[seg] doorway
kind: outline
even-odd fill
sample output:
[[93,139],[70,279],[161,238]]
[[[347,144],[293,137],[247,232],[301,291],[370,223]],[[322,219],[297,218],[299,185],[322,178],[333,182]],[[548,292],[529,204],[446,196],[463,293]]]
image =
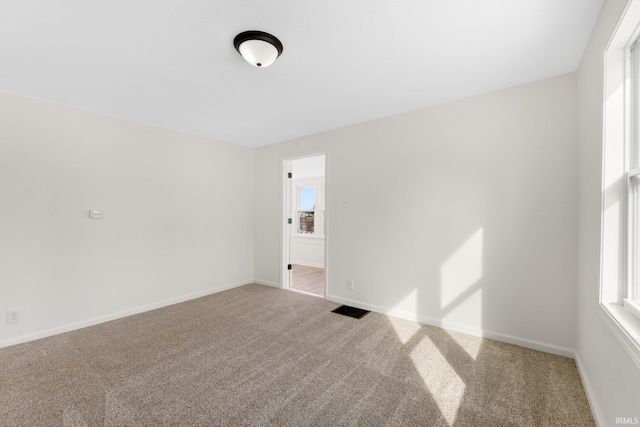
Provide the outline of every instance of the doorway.
[[285,222],[287,230],[285,234],[285,257],[287,268],[284,287],[299,292],[321,297],[325,296],[326,281],[325,268],[326,229],[325,192],[326,176],[325,172],[326,154],[318,154],[311,156],[289,160],[285,162],[286,171],[285,190]]

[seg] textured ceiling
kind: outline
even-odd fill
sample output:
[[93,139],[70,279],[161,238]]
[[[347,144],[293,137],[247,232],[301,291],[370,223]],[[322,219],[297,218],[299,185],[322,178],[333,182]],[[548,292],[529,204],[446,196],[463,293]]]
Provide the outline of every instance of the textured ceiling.
[[[88,0],[4,0],[0,2],[0,90],[20,94],[148,124],[250,146],[259,146],[459,99],[574,71],[576,70],[603,0],[347,0],[190,0]],[[272,33],[284,43],[284,54],[269,68],[259,69],[246,64],[233,47],[233,39],[239,32],[256,29]]]

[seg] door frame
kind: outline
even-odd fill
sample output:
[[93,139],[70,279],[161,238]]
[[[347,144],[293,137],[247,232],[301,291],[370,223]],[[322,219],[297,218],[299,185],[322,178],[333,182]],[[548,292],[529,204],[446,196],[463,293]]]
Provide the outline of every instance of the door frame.
[[281,288],[286,289],[291,289],[292,270],[288,270],[288,264],[290,264],[290,252],[291,238],[295,221],[292,221],[292,224],[288,224],[288,218],[293,218],[292,206],[293,190],[293,178],[289,179],[288,174],[291,170],[293,161],[304,158],[325,155],[324,214],[324,291],[323,298],[326,298],[328,291],[328,260],[329,238],[329,217],[330,219],[328,197],[329,191],[329,176],[328,172],[329,158],[329,149],[303,155],[283,158],[281,170],[282,181],[281,242]]

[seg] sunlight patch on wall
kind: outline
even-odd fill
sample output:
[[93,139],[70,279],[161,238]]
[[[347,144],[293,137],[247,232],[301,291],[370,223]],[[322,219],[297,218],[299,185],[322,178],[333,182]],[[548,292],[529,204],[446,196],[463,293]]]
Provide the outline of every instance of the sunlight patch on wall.
[[482,277],[483,251],[483,229],[480,228],[441,266],[441,307],[445,308],[459,297]]
[[447,361],[447,360],[429,338],[424,337],[420,341],[413,349],[410,354],[411,359],[415,367],[431,394],[443,416],[449,425],[453,425],[459,408],[465,393],[465,386],[464,381],[460,378],[455,370]]

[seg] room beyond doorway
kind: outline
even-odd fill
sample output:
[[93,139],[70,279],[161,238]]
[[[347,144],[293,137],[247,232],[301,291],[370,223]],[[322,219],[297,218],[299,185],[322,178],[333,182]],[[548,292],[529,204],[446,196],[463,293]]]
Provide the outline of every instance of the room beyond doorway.
[[291,289],[294,290],[319,296],[324,298],[324,283],[325,279],[324,274],[324,269],[315,267],[293,264],[292,267],[292,280]]

